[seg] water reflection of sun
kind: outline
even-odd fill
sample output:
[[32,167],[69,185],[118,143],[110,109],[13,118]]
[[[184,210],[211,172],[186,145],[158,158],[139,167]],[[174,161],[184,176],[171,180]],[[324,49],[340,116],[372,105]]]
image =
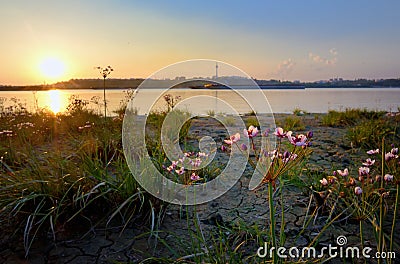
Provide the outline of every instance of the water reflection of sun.
[[48,90],[47,93],[46,104],[51,111],[56,114],[65,110],[67,106],[68,99],[66,94],[64,92],[57,90]]

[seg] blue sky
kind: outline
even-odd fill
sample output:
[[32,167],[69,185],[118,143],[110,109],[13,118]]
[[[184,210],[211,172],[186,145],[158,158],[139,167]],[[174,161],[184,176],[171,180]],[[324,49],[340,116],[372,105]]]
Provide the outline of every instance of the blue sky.
[[[247,1],[185,1],[181,0],[167,1],[43,1],[3,1],[0,11],[0,21],[3,26],[0,46],[2,62],[0,66],[0,84],[29,84],[46,83],[73,78],[93,78],[99,75],[92,67],[100,65],[112,65],[115,70],[112,77],[146,77],[163,67],[183,60],[196,59],[214,59],[224,61],[240,68],[251,76],[261,79],[277,79],[310,81],[340,77],[348,79],[361,78],[400,78],[400,20],[398,15],[400,1]],[[40,69],[40,62],[51,56],[65,65],[63,75],[52,78]]]

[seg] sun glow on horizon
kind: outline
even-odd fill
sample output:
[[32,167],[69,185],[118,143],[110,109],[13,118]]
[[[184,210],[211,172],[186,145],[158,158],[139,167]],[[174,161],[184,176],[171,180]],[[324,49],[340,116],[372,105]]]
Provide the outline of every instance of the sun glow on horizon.
[[62,77],[65,75],[65,71],[66,69],[65,65],[63,61],[55,57],[47,57],[40,62],[39,66],[41,74],[49,81],[53,81]]

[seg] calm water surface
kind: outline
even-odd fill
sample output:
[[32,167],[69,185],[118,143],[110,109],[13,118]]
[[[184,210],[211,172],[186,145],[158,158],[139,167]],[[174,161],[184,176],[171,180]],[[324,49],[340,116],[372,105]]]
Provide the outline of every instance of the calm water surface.
[[[371,110],[396,111],[400,105],[400,88],[339,88],[329,89],[311,88],[313,89],[295,90],[262,90],[274,113],[291,113],[296,107],[308,112],[319,113],[323,113],[329,110],[343,110],[347,108],[365,108]],[[90,101],[88,107],[103,114],[103,90],[97,90],[85,89],[83,90],[56,90],[32,92],[33,91],[0,91],[0,107],[6,107],[13,104],[12,98],[15,97],[31,111],[35,111],[36,107],[47,108],[55,112],[60,112],[65,111],[71,95],[75,95],[82,99]],[[238,113],[247,113],[252,110],[244,98],[233,91],[229,90],[172,89],[167,92],[175,96],[181,96],[182,100],[179,107],[186,108],[195,114],[205,114],[209,110],[213,110],[217,112],[228,113],[232,113],[232,106]],[[141,101],[136,104],[139,111],[150,108],[155,110],[166,108],[165,103],[163,99],[156,99],[160,92],[159,88],[140,94]],[[113,111],[117,109],[125,98],[126,94],[125,90],[107,90],[106,95],[108,110],[108,115],[112,115]],[[255,91],[243,89],[241,91],[246,98],[258,96],[259,98],[260,93]],[[208,96],[208,99],[198,100],[192,98],[201,95]],[[225,100],[231,107],[226,107]],[[185,100],[189,98],[193,99],[189,101]],[[260,101],[267,103],[264,99]]]

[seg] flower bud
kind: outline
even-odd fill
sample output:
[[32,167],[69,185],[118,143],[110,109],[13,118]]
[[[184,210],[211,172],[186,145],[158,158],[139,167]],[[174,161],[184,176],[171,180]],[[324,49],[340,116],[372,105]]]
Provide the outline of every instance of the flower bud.
[[357,186],[358,187],[355,187],[354,191],[356,195],[361,195],[363,191],[362,191],[361,187]]
[[290,153],[287,151],[285,151],[283,155],[283,158],[286,159],[290,157]]
[[328,185],[328,182],[326,178],[322,178],[324,179],[320,180],[320,183],[324,186]]
[[241,150],[246,151],[247,149],[247,145],[243,143],[242,145],[241,143]]

